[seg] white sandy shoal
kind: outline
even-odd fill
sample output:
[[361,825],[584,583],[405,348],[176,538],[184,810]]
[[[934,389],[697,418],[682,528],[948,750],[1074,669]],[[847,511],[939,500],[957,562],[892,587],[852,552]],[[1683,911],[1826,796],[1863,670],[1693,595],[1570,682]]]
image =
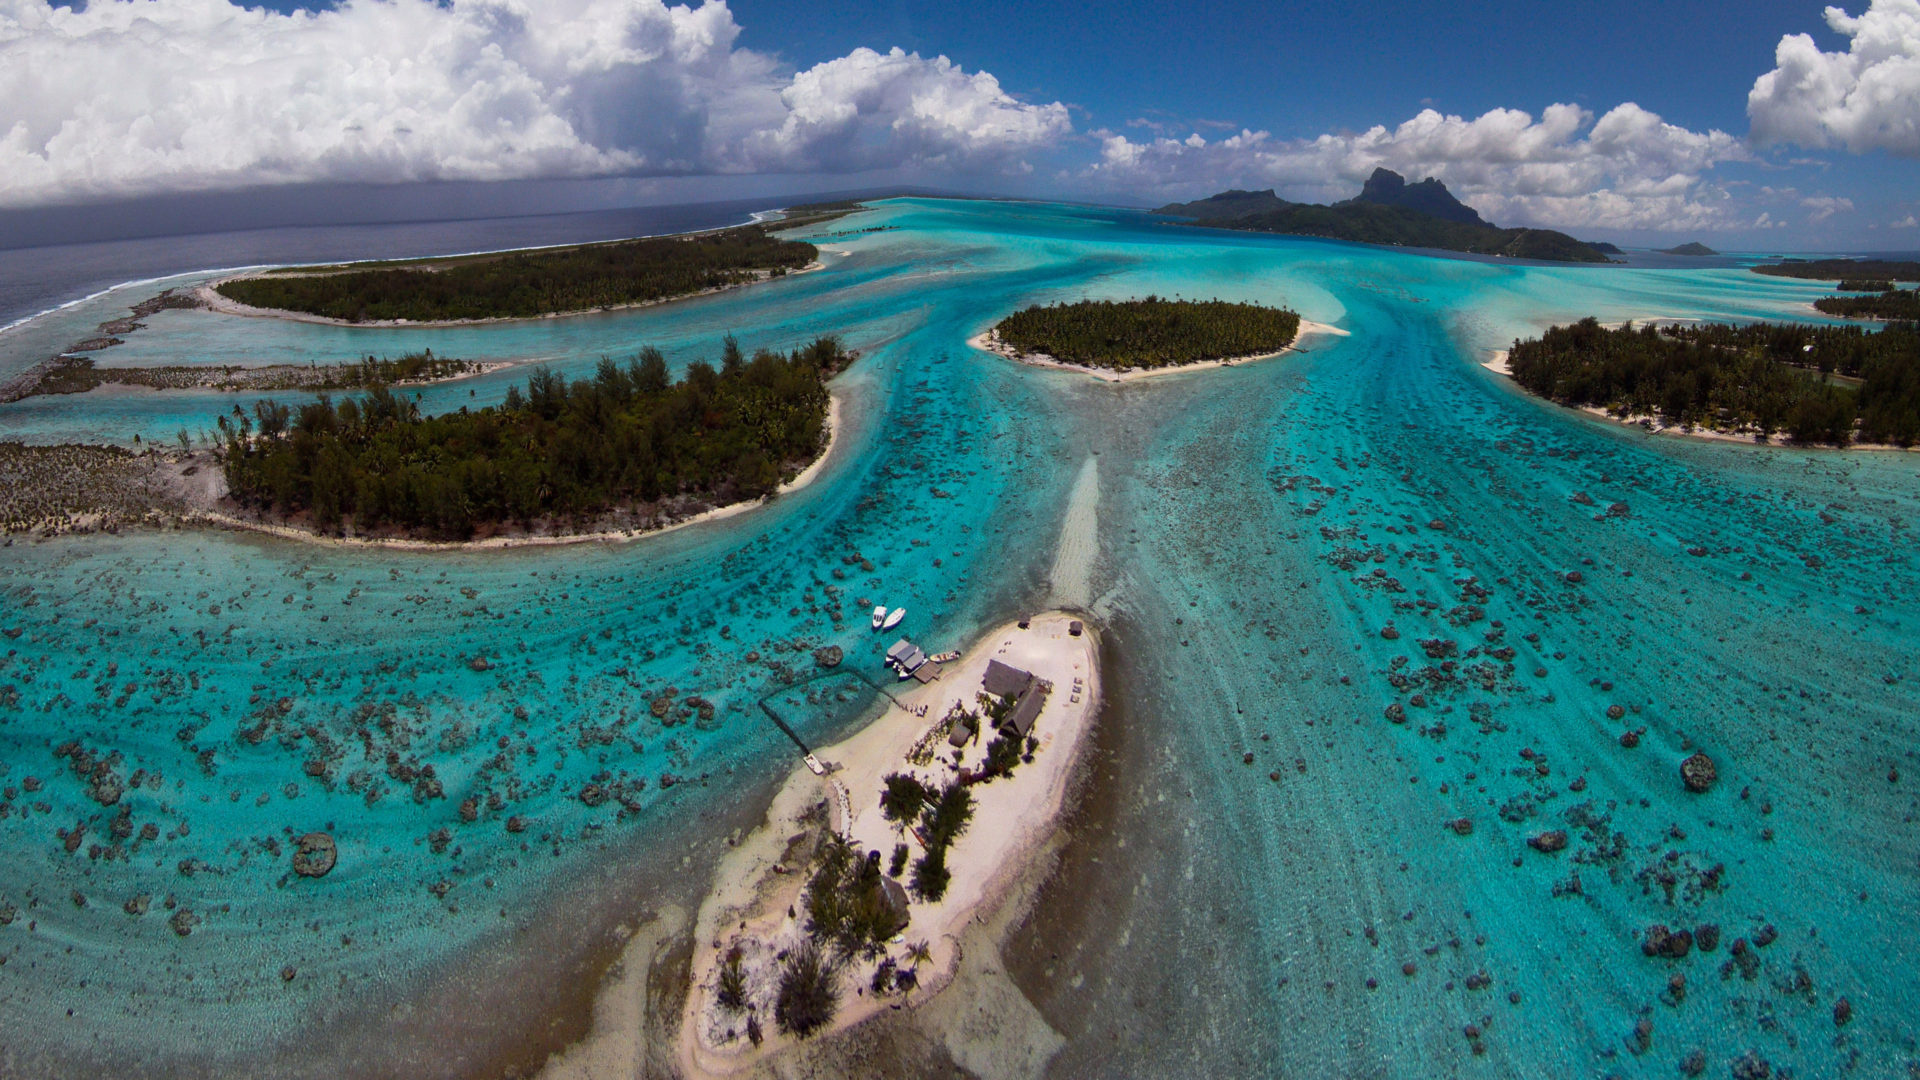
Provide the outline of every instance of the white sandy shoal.
[[1098,457],[1089,456],[1081,467],[1070,493],[1049,577],[1052,604],[1085,610],[1093,606],[1092,579],[1094,565],[1098,555],[1098,508],[1100,495]]
[[995,329],[989,329],[968,339],[967,344],[971,347],[1028,365],[1082,373],[1107,382],[1125,382],[1248,363],[1300,350],[1302,340],[1315,335],[1350,336],[1350,331],[1330,325],[1302,319],[1294,341],[1284,348],[1267,353],[1147,369],[1134,369],[1124,372],[1064,362],[1042,353],[1024,353],[1002,342]]
[[[266,318],[348,328],[389,329],[402,328],[429,329],[516,322],[529,322],[635,310],[749,287],[777,279],[770,274],[752,281],[714,287],[680,295],[630,303],[524,317],[498,317],[443,320],[371,320],[358,322],[283,309],[260,308],[235,301],[218,292],[218,286],[231,281],[253,279],[267,276],[260,273],[244,273],[220,278],[196,287],[193,294],[206,308],[220,314],[254,318]],[[790,277],[823,269],[824,263],[817,260],[780,277]],[[309,277],[315,274],[288,274],[275,277]]]
[[[823,779],[798,766],[774,801],[765,824],[725,858],[695,923],[691,982],[676,1044],[676,1063],[683,1079],[743,1075],[798,1044],[778,1032],[770,1009],[775,952],[802,940],[806,867],[772,871],[790,838],[805,827],[796,819],[809,808],[826,799],[834,828],[851,837],[858,850],[890,853],[905,835],[879,814],[878,799],[885,774],[908,770],[941,785],[956,774],[944,736],[932,766],[914,769],[906,759],[911,748],[960,700],[971,708],[990,658],[1026,669],[1054,686],[1032,732],[1040,744],[1032,762],[1022,762],[1011,776],[972,786],[974,814],[970,827],[948,850],[949,889],[938,903],[913,900],[905,942],[926,941],[933,959],[918,969],[922,985],[909,995],[877,999],[866,989],[873,965],[856,961],[841,977],[842,1002],[831,1031],[843,1030],[897,1005],[914,1006],[940,992],[952,979],[960,961],[959,941],[968,925],[983,921],[1005,901],[1034,856],[1057,829],[1067,790],[1100,700],[1097,637],[1091,626],[1077,639],[1068,633],[1069,613],[1034,615],[1025,631],[1010,623],[984,636],[935,683],[913,689],[848,741],[814,752],[833,771]],[[750,977],[766,1040],[757,1050],[744,1038],[745,1016],[725,1016],[714,1001],[719,963],[736,939],[748,947]],[[984,756],[985,736],[966,750],[975,764]]]
[[[691,526],[737,516],[762,506],[766,500],[758,499],[727,504],[651,529],[594,531],[554,535],[500,536],[462,542],[443,542],[391,537],[329,537],[295,526],[250,520],[210,509],[194,509],[182,516],[186,522],[252,532],[315,544],[344,547],[374,547],[398,550],[447,552],[572,545],[582,543],[619,543],[654,537]],[[827,417],[828,443],[819,456],[797,475],[777,488],[777,495],[788,495],[811,484],[823,471],[839,442],[842,423],[841,395],[831,393]]]

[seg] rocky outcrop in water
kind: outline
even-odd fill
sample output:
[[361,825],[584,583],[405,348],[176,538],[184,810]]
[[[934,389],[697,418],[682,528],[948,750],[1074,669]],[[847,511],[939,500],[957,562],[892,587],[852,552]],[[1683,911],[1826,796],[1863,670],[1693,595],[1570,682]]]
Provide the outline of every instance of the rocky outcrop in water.
[[337,860],[337,847],[333,838],[325,832],[313,832],[300,836],[296,842],[296,849],[292,857],[292,865],[295,873],[303,877],[316,878],[324,877],[335,867]]
[[1563,850],[1568,844],[1568,834],[1563,830],[1551,830],[1533,836],[1527,841],[1530,847],[1543,853],[1551,854]]
[[1687,790],[1697,794],[1703,794],[1710,790],[1717,781],[1717,768],[1713,760],[1703,752],[1697,752],[1682,762],[1680,769],[1682,778]]
[[1655,923],[1646,929],[1642,942],[1642,953],[1649,957],[1664,957],[1670,959],[1684,958],[1691,950],[1694,942],[1692,933],[1684,929],[1673,931],[1663,924]]

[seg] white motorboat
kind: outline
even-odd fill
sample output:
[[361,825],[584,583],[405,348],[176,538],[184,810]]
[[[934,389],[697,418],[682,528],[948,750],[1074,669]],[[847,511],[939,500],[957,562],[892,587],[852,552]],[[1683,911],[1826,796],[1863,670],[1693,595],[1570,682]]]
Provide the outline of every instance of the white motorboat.
[[872,612],[872,626],[876,631],[882,629],[887,616],[887,608],[883,605],[875,607]]
[[891,629],[898,625],[904,618],[906,613],[904,608],[898,608],[887,614],[884,620],[880,625],[882,629]]

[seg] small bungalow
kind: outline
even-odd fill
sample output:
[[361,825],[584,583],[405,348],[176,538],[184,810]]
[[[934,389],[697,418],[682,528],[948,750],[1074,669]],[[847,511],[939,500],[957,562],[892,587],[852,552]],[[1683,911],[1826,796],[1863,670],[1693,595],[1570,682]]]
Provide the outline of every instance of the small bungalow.
[[1044,706],[1048,688],[1046,683],[1037,680],[1022,694],[1002,724],[1002,729],[1009,729],[1022,738],[1027,737]]
[[1025,670],[1015,668],[996,660],[989,660],[983,680],[983,688],[986,693],[1011,701],[1019,697],[1034,681],[1033,675]]
[[964,717],[953,724],[948,737],[949,744],[956,748],[966,745],[973,737],[975,733],[974,721],[970,718]]
[[995,660],[990,660],[983,678],[983,688],[986,693],[1010,702],[1012,706],[999,726],[1004,730],[1011,730],[1022,738],[1029,734],[1043,707],[1050,686],[1030,673]]

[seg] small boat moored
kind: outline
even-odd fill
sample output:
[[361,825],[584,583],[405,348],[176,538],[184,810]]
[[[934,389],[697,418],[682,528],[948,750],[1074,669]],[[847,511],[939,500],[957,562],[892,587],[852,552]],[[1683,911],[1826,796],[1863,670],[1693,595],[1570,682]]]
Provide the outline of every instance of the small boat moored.
[[881,629],[891,629],[895,627],[903,620],[906,613],[904,608],[898,608],[887,614],[884,620],[880,625]]
[[887,608],[883,605],[875,607],[872,612],[872,625],[873,629],[878,630],[882,629],[887,615]]

